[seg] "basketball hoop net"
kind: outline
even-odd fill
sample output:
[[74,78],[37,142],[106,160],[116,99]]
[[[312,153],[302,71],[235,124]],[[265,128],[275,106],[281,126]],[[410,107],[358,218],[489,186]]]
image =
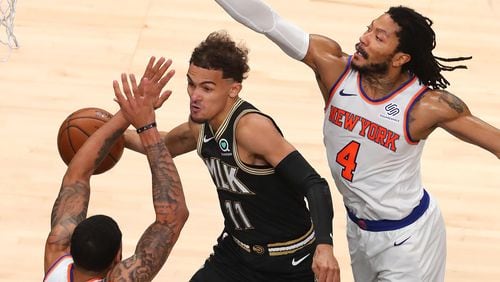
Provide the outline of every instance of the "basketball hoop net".
[[14,21],[16,10],[16,4],[17,0],[0,0],[0,25],[1,29],[5,28],[5,35],[0,30],[0,43],[7,46],[8,52],[5,56],[4,53],[0,60],[6,61],[10,55],[12,49],[19,47],[18,43],[13,31],[14,25]]

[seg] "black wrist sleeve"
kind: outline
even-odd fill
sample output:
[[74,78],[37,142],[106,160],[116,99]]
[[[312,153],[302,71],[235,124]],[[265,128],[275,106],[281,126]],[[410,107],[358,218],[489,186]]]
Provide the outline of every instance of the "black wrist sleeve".
[[315,231],[316,241],[319,244],[333,244],[332,233],[333,209],[332,200],[328,184],[325,179],[321,178],[319,175],[303,157],[298,151],[293,151],[282,160],[275,168],[275,172],[282,177],[295,186],[300,188],[306,197]]

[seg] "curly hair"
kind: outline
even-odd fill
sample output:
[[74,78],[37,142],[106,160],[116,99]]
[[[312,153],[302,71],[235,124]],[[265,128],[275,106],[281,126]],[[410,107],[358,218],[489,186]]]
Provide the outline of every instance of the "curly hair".
[[189,63],[205,69],[216,70],[221,70],[223,74],[223,78],[230,78],[241,83],[247,76],[250,69],[248,65],[248,49],[242,44],[237,45],[225,31],[220,31],[216,32],[213,32],[202,42],[196,47],[192,53]]
[[441,71],[452,71],[456,69],[466,69],[466,65],[448,66],[438,61],[447,62],[452,62],[468,60],[473,57],[442,58],[433,55],[432,52],[436,45],[435,33],[431,27],[433,23],[430,19],[409,8],[401,6],[396,7],[391,7],[386,13],[390,15],[394,22],[399,25],[400,31],[396,34],[399,38],[399,45],[396,50],[411,55],[412,59],[403,66],[403,71],[409,71],[416,75],[423,83],[434,89],[444,89],[450,84],[441,73]]

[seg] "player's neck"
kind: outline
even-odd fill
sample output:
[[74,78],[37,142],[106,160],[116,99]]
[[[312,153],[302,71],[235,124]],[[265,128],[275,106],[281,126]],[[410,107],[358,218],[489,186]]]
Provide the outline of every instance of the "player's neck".
[[239,99],[237,96],[236,98],[232,99],[228,99],[228,100],[223,110],[222,110],[214,117],[208,121],[214,133],[216,133],[219,128],[224,122],[232,111],[235,104]]
[[100,281],[105,277],[101,277],[100,275],[90,275],[77,271],[74,267],[73,269],[73,282],[93,282]]
[[410,78],[410,74],[406,72],[390,73],[383,75],[374,75],[364,74],[361,78],[361,84],[366,95],[372,99],[376,100],[383,98],[391,93],[397,89]]

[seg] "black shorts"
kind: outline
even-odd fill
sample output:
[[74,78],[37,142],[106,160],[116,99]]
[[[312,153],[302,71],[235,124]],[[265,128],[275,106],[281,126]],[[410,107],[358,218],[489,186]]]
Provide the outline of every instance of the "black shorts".
[[205,262],[202,268],[198,270],[190,280],[192,282],[241,282],[245,281],[278,282],[282,281],[313,282],[315,278],[311,268],[316,244],[311,244],[293,253],[279,256],[270,256],[266,254],[249,253],[236,244],[232,237],[226,234],[222,234],[218,239],[218,244],[213,247],[214,251]]

